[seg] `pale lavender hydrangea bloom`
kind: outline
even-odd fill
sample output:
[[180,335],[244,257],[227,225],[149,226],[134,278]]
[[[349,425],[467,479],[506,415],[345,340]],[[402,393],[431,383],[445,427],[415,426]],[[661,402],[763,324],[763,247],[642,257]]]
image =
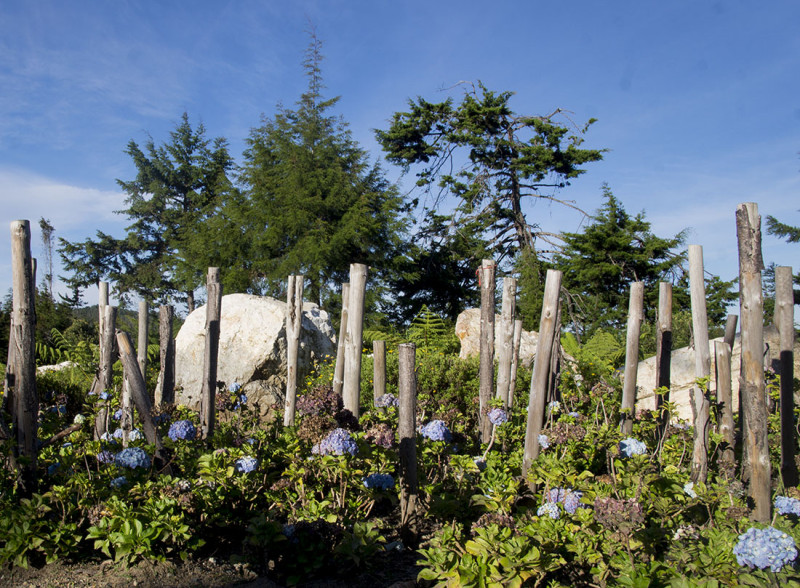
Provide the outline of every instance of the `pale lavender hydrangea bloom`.
[[235,470],[240,473],[249,473],[255,471],[258,465],[258,459],[251,456],[245,456],[240,458],[235,461],[234,466]]
[[172,441],[185,440],[193,440],[196,435],[196,428],[190,420],[180,420],[171,424],[168,432],[168,436]]
[[619,446],[620,452],[622,456],[627,458],[636,455],[643,455],[647,453],[647,448],[644,442],[630,437],[620,441]]
[[364,478],[363,483],[366,488],[385,490],[393,488],[395,484],[395,481],[392,475],[383,473],[373,473]]
[[794,498],[782,496],[776,496],[774,503],[774,507],[779,514],[786,515],[790,514],[800,516],[800,500]]
[[96,456],[96,458],[99,463],[106,464],[113,463],[115,458],[114,454],[111,451],[105,450],[99,452]]
[[113,488],[119,488],[127,484],[128,482],[125,476],[120,476],[110,481],[110,486]]
[[581,507],[580,500],[584,494],[580,491],[576,491],[569,488],[552,488],[549,492],[546,498],[552,504],[563,503],[565,511],[572,515]]
[[547,449],[549,446],[549,438],[544,434],[539,434],[538,439],[539,444],[542,449]]
[[694,489],[694,482],[690,481],[685,484],[684,483],[683,489],[684,493],[690,497],[691,499],[697,498],[697,494],[695,490]]
[[448,442],[452,439],[452,435],[444,421],[440,420],[432,420],[425,426],[421,427],[420,432],[422,436],[434,441],[443,441]]
[[150,466],[150,458],[143,449],[136,447],[130,447],[125,449],[124,449],[115,456],[115,463],[117,466],[126,467],[133,469],[138,467],[147,468]]
[[558,507],[555,503],[547,502],[539,507],[537,511],[537,516],[544,516],[546,515],[553,519],[559,519],[560,513]]
[[490,421],[493,425],[498,426],[508,422],[508,415],[506,411],[501,408],[494,408],[488,412],[488,417]]
[[323,455],[343,455],[345,454],[354,455],[359,451],[355,441],[346,429],[338,428],[333,431],[317,445],[312,448],[312,453]]
[[795,560],[798,552],[793,538],[784,532],[771,526],[764,529],[760,529],[753,527],[741,535],[733,551],[739,565],[751,568],[765,569],[769,568],[772,572],[778,572],[786,565]]
[[380,408],[393,407],[397,407],[399,404],[397,397],[390,393],[386,393],[379,397],[375,401],[375,406]]

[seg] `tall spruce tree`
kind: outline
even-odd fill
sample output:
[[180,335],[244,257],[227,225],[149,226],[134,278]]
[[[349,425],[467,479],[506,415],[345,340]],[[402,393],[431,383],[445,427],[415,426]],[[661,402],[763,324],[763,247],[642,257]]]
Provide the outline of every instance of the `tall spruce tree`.
[[375,295],[398,254],[405,222],[402,199],[394,186],[387,182],[379,166],[369,164],[366,153],[353,140],[347,122],[329,113],[340,98],[323,98],[321,41],[313,35],[303,63],[309,85],[293,109],[280,107],[274,116],[263,120],[262,125],[251,130],[241,175],[246,197],[231,203],[225,214],[243,237],[241,257],[247,260],[246,273],[251,289],[281,295],[289,274],[305,274],[307,284],[306,298],[325,306],[335,305],[340,283],[348,280],[350,263],[363,263],[370,266],[370,294]]
[[204,284],[204,276],[209,263],[208,256],[199,253],[213,251],[205,244],[206,235],[205,224],[219,211],[222,201],[233,193],[234,189],[228,175],[234,167],[224,138],[207,139],[202,123],[193,129],[185,112],[180,122],[170,134],[170,142],[157,146],[152,139],[147,142],[143,151],[135,141],[129,142],[126,152],[132,159],[138,173],[134,180],[118,182],[127,195],[126,202],[128,208],[119,212],[131,221],[124,238],[117,239],[98,230],[96,239],[73,244],[61,238],[59,250],[66,270],[73,273],[65,281],[73,287],[85,287],[101,280],[112,281],[118,294],[135,293],[147,299],[162,302],[173,300],[186,302],[190,311],[194,305],[194,289]]

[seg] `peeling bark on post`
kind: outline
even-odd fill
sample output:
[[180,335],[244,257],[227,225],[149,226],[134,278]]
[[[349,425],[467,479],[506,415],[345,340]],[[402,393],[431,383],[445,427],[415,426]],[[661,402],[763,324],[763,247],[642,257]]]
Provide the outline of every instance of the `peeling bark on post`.
[[485,443],[489,442],[491,434],[491,424],[486,414],[493,390],[494,363],[495,309],[495,262],[490,259],[484,259],[479,271],[481,298],[480,335],[479,394],[479,415],[478,419],[481,441]]
[[411,343],[399,345],[398,353],[399,369],[398,392],[399,397],[398,414],[398,435],[400,464],[399,473],[401,517],[401,537],[406,546],[415,547],[418,540],[417,518],[416,514],[418,494],[416,443],[416,401],[417,387],[415,369],[415,345]]
[[740,377],[740,399],[744,421],[743,441],[746,458],[745,471],[749,473],[748,491],[756,504],[751,516],[754,521],[768,523],[771,517],[771,469],[768,444],[768,429],[763,360],[763,306],[761,273],[763,266],[761,251],[761,220],[756,203],[745,203],[737,206],[736,217],[739,256],[740,286],[741,346],[742,370]]
[[630,289],[628,319],[627,323],[626,354],[621,411],[622,411],[620,427],[622,434],[628,435],[632,434],[633,422],[635,415],[636,391],[639,347],[639,338],[643,316],[643,306],[644,286],[643,282],[633,282]]
[[723,472],[728,472],[725,477],[732,477],[735,457],[734,452],[734,421],[732,401],[731,356],[731,348],[726,342],[715,341],[715,352],[717,401],[720,415],[719,430],[722,440],[722,450],[719,458]]
[[37,479],[36,473],[38,458],[38,419],[39,403],[36,384],[35,347],[35,301],[33,279],[33,270],[30,243],[30,225],[28,220],[18,220],[11,223],[12,290],[12,306],[14,377],[14,393],[12,409],[12,424],[16,438],[16,455],[20,468],[20,489],[23,496],[29,496],[36,491]]
[[509,410],[513,407],[516,384],[522,333],[522,320],[518,319],[514,321],[512,361],[511,373],[509,387],[508,406]]
[[516,279],[511,277],[503,277],[503,283],[499,348],[497,353],[498,359],[497,389],[496,396],[502,400],[504,407],[508,408],[509,402],[511,374],[513,359],[513,348],[515,304],[517,283]]
[[344,381],[343,379],[343,398],[344,408],[350,410],[357,419],[360,413],[360,383],[363,337],[363,320],[367,274],[367,266],[362,264],[350,264],[350,288],[348,312],[348,325],[346,339]]
[[670,388],[672,340],[672,284],[665,282],[659,282],[659,298],[658,315],[656,329],[656,345],[655,374],[656,388],[667,389],[663,395],[656,395],[656,410],[658,414],[658,425],[657,434],[659,443],[666,433],[671,416],[664,408],[664,404],[670,400]]
[[[98,375],[96,380],[98,393],[106,392],[111,393],[113,386],[113,364],[115,360],[114,349],[114,344],[117,308],[105,303],[103,310],[102,330],[100,334],[100,354],[101,362]],[[110,415],[106,403],[104,407],[99,410],[95,420],[95,428],[94,435],[96,440],[101,438],[108,431]]]
[[300,335],[302,320],[303,289],[304,275],[290,275],[288,280],[287,297],[286,337],[287,341],[287,380],[284,413],[284,426],[294,426],[297,388],[298,358]]
[[[708,332],[708,323],[706,307],[703,256],[702,245],[689,245],[689,275],[694,345],[695,349],[695,375],[697,379],[704,379],[710,386],[710,354]],[[705,482],[708,474],[708,458],[710,415],[710,405],[706,390],[696,383],[693,387],[690,399],[694,418],[694,429],[692,471],[691,477],[694,482]]]
[[159,336],[160,358],[160,370],[154,396],[154,403],[156,407],[165,404],[172,404],[174,400],[175,374],[175,346],[172,334],[174,311],[174,307],[167,305],[161,305],[159,309]]
[[386,348],[385,341],[379,340],[373,341],[373,405],[382,396],[386,393]]
[[219,268],[211,267],[208,269],[207,286],[207,292],[208,296],[207,305],[205,333],[204,374],[201,392],[200,407],[200,414],[202,437],[206,439],[213,435],[215,426],[216,406],[216,391],[218,356],[221,315],[222,287],[219,281]]
[[562,272],[555,270],[547,270],[539,334],[539,342],[536,353],[529,397],[528,412],[523,463],[523,477],[527,477],[527,473],[532,463],[538,456],[540,447],[538,437],[541,431],[545,412],[545,404],[551,359],[552,346],[555,339],[554,335],[558,328],[556,321],[559,311]]
[[340,321],[339,337],[337,343],[337,349],[333,381],[333,390],[337,395],[342,396],[345,364],[347,328],[349,314],[348,309],[349,305],[350,283],[342,283],[342,305]]
[[793,390],[794,372],[794,360],[793,351],[795,335],[794,330],[794,308],[792,267],[780,266],[775,268],[775,290],[776,324],[779,330],[780,344],[780,411],[781,433],[781,473],[784,485],[790,487],[796,486],[798,482],[798,474],[795,458],[796,436],[794,422],[794,394]]

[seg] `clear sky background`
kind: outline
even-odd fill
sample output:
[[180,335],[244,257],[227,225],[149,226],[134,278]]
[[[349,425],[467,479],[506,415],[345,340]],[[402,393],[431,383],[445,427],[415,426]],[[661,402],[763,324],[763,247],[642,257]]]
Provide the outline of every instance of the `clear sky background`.
[[[60,237],[80,241],[100,230],[122,237],[126,219],[112,212],[125,207],[116,179],[133,180],[136,170],[124,150],[129,140],[164,142],[186,110],[193,125],[203,122],[209,137],[225,136],[238,163],[250,131],[280,103],[292,107],[307,86],[301,64],[312,24],[323,43],[325,95],[342,97],[335,111],[349,123],[354,137],[375,161],[383,159],[372,130],[387,127],[391,116],[415,96],[440,101],[458,81],[483,82],[490,90],[516,92],[510,105],[519,114],[547,114],[558,108],[570,111],[578,124],[597,117],[584,146],[610,151],[558,195],[593,213],[602,203],[602,184],[606,182],[631,215],[644,211],[656,235],[666,237],[688,228],[688,243],[703,245],[706,270],[728,280],[737,276],[736,204],[756,201],[763,217],[769,215],[800,226],[800,2],[793,0],[753,2],[738,0],[501,1],[269,0],[116,1],[2,0],[0,14],[0,214],[6,221],[29,219],[33,227],[33,256],[43,259],[38,219],[47,217]],[[582,218],[578,214],[540,203],[528,207],[527,216],[547,230],[578,232]],[[800,247],[764,234],[764,262],[800,267]],[[10,238],[0,238],[0,294],[10,290]],[[410,186],[389,163],[383,163],[389,177]],[[87,292],[86,302],[96,301],[96,293]]]

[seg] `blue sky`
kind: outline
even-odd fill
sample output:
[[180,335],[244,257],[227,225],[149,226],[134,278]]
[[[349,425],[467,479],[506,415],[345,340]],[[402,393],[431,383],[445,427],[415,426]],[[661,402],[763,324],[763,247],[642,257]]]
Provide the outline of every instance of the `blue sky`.
[[[558,195],[593,213],[601,204],[601,185],[606,182],[630,214],[644,211],[656,235],[669,236],[688,228],[688,243],[703,245],[706,270],[729,280],[737,275],[735,208],[740,202],[757,201],[760,212],[800,226],[800,3],[793,1],[583,1],[344,1],[114,1],[4,0],[0,6],[0,209],[7,222],[26,217],[33,225],[33,255],[42,259],[38,218],[49,218],[59,237],[80,241],[100,229],[121,237],[126,219],[112,213],[125,205],[115,179],[131,180],[136,172],[124,151],[129,140],[164,142],[184,111],[212,137],[225,136],[238,162],[249,132],[280,103],[292,106],[306,86],[301,64],[311,22],[323,44],[323,72],[327,96],[342,96],[336,110],[349,124],[354,137],[374,160],[383,159],[373,134],[412,98],[443,99],[454,83],[482,81],[490,90],[516,92],[511,104],[517,113],[535,115],[565,108],[579,125],[591,118],[599,119],[586,136],[588,147],[609,149],[604,161],[588,165],[586,173]],[[528,208],[528,216],[549,231],[579,231],[579,214],[539,203]],[[764,261],[797,267],[800,248],[764,234]],[[5,296],[11,282],[9,238],[0,239],[0,290]],[[410,185],[387,163],[387,176]]]

